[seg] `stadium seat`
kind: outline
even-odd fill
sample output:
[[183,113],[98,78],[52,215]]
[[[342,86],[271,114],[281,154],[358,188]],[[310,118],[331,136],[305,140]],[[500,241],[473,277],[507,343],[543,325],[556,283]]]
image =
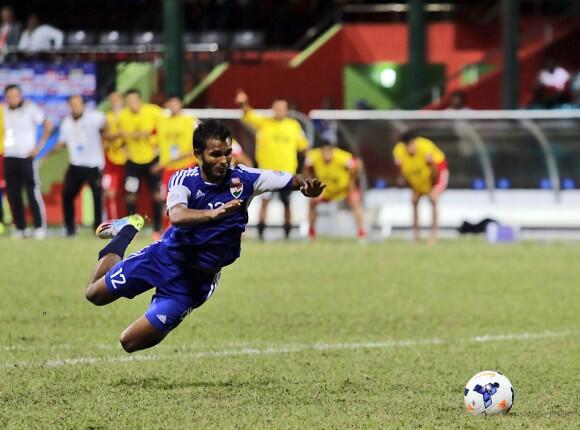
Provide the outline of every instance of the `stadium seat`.
[[71,31],[66,34],[65,41],[66,45],[78,47],[81,46],[93,45],[95,42],[95,33],[89,32],[82,30],[77,30],[75,31]]
[[137,45],[148,46],[160,44],[162,43],[161,36],[159,33],[148,31],[140,32],[134,34],[132,40],[132,44]]
[[230,47],[231,51],[229,60],[236,62],[261,62],[262,60],[264,46],[265,36],[263,32],[245,31],[234,32],[232,36]]
[[183,35],[183,43],[186,44],[192,44],[197,43],[198,37],[196,33],[190,32],[185,32]]
[[223,32],[219,31],[207,31],[205,32],[197,33],[196,42],[206,44],[212,43],[216,43],[221,50],[228,48],[229,37],[228,33]]
[[263,49],[264,46],[265,36],[263,32],[247,31],[240,31],[234,33],[231,40],[231,49],[242,50],[258,50]]
[[113,47],[123,45],[128,45],[128,34],[116,31],[110,31],[106,32],[100,34],[99,40],[99,44],[105,46]]

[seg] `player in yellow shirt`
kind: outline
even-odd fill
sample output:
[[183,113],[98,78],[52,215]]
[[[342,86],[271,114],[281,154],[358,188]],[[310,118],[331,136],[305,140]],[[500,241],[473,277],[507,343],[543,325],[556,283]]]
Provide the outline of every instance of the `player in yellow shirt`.
[[[160,118],[157,130],[157,135],[159,147],[159,160],[153,168],[153,172],[157,174],[162,174],[161,189],[161,196],[164,201],[167,195],[168,183],[172,175],[177,171],[195,166],[196,162],[192,146],[193,133],[198,121],[192,116],[184,114],[182,110],[182,100],[177,96],[169,96],[164,106],[169,110],[169,115],[164,115]],[[169,227],[168,218],[164,216],[164,227]]]
[[316,222],[317,216],[316,209],[319,203],[338,202],[346,200],[353,212],[357,226],[359,239],[366,239],[366,233],[364,222],[364,215],[361,202],[361,193],[357,186],[357,179],[360,168],[360,162],[351,153],[334,146],[330,142],[325,140],[322,146],[308,151],[305,162],[305,169],[308,174],[317,178],[327,186],[319,198],[313,199],[309,202],[309,237],[312,241],[316,236]]
[[241,164],[247,167],[253,167],[253,162],[246,154],[243,150],[242,146],[234,138],[232,141],[232,164],[235,165]]
[[[296,174],[299,169],[300,162],[304,157],[304,153],[309,145],[299,122],[288,116],[288,102],[283,99],[275,99],[272,105],[273,118],[268,118],[258,114],[251,108],[247,94],[241,90],[236,95],[235,101],[243,110],[242,120],[256,131],[256,139],[255,158],[257,162],[258,168],[280,171]],[[292,225],[291,220],[290,195],[291,191],[283,191],[278,193],[284,206],[284,228],[285,238],[289,237]],[[267,209],[272,197],[272,193],[264,193],[262,200],[262,204],[259,215],[258,231],[260,239],[263,239]]]
[[413,214],[413,230],[415,242],[420,239],[418,213],[418,205],[422,196],[428,196],[432,206],[432,221],[430,243],[435,244],[437,237],[438,221],[437,204],[440,194],[447,188],[449,176],[448,165],[444,154],[431,140],[418,136],[413,130],[401,134],[401,141],[395,145],[393,152],[395,163],[399,168],[401,174],[413,192],[412,198]]
[[152,198],[154,240],[160,238],[162,219],[163,200],[161,194],[161,175],[154,172],[154,168],[158,161],[158,147],[157,130],[163,111],[159,106],[147,103],[143,103],[138,90],[132,89],[125,93],[125,102],[126,106],[119,115],[119,124],[120,132],[118,136],[124,140],[128,157],[125,169],[125,188],[128,213],[136,213],[137,207],[137,196],[142,180],[146,182]]
[[102,185],[105,192],[105,206],[108,219],[116,219],[120,217],[117,205],[117,197],[121,189],[125,176],[125,166],[127,159],[126,150],[123,139],[119,135],[120,130],[119,123],[119,117],[123,108],[123,99],[121,94],[116,91],[112,91],[109,96],[110,109],[106,113],[106,131],[104,135],[105,158],[106,162],[102,180]]

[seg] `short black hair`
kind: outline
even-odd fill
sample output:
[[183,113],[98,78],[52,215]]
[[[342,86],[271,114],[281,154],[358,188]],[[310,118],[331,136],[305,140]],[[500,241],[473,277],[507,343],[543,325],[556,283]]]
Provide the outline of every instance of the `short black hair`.
[[409,130],[400,134],[400,140],[406,144],[410,143],[413,139],[417,138],[418,136],[417,132],[413,130]]
[[15,89],[19,91],[20,92],[22,92],[21,87],[17,84],[7,84],[4,89],[4,93],[6,93],[10,90]]
[[83,95],[79,94],[71,94],[70,96],[69,94],[68,100],[69,102],[73,100],[72,99],[76,98],[80,98],[83,102],[84,104],[85,102],[85,97]]
[[141,99],[141,93],[138,89],[134,88],[131,88],[126,91],[125,90],[124,96],[129,96],[127,95],[135,94],[139,96]]
[[321,149],[323,147],[329,146],[332,147],[336,147],[336,144],[329,139],[327,138],[321,138],[320,145]]
[[193,149],[202,152],[205,150],[208,140],[215,139],[222,141],[226,141],[231,140],[231,133],[229,129],[219,121],[212,119],[210,119],[200,123],[194,132],[193,137]]

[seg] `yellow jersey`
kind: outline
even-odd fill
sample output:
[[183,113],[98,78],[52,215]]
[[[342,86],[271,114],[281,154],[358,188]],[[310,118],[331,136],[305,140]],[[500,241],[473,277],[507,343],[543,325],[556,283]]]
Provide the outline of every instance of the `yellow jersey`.
[[298,167],[298,161],[297,156],[299,152],[305,151],[308,147],[308,142],[300,124],[297,120],[290,118],[285,118],[281,120],[277,120],[273,118],[267,118],[258,114],[253,111],[248,111],[241,119],[256,130],[256,140],[255,157],[259,168],[283,171],[295,174]]
[[354,165],[354,158],[352,154],[339,148],[332,148],[332,156],[328,162],[324,159],[324,155],[321,147],[308,151],[306,159],[306,165],[313,169],[315,175],[326,187],[321,195],[322,199],[329,201],[340,201],[347,197],[349,192],[352,179],[352,169]]
[[393,154],[396,164],[400,166],[401,172],[413,190],[421,194],[428,194],[431,190],[433,186],[433,171],[430,163],[437,165],[445,161],[445,155],[431,140],[421,137],[417,137],[414,142],[415,146],[415,154],[412,155],[408,153],[406,145],[402,142],[397,143],[394,148]]
[[164,116],[160,119],[157,134],[159,146],[159,162],[162,167],[174,170],[184,169],[194,165],[196,160],[193,154],[193,134],[197,121],[194,117],[181,114],[174,116]]
[[126,144],[128,159],[137,164],[146,164],[154,161],[158,154],[158,143],[156,133],[159,121],[163,113],[162,109],[158,106],[152,104],[144,103],[138,112],[134,113],[126,107],[121,112],[119,116],[119,126],[122,131],[126,133],[146,132],[153,133],[149,136],[144,138],[132,138],[128,137],[124,139]]
[[[106,158],[113,164],[118,165],[122,165],[126,164],[127,158],[126,148],[124,146],[124,142],[122,138],[118,138],[106,141],[105,150]],[[116,113],[113,111],[107,111],[106,116],[107,132],[113,135],[118,134],[120,130],[119,121],[120,112]]]

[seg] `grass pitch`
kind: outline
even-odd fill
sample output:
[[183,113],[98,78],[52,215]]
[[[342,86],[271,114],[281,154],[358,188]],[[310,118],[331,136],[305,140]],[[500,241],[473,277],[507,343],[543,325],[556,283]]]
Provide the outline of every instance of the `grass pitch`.
[[[43,242],[0,239],[0,428],[16,429],[127,428],[289,428],[444,428],[555,429],[576,428],[580,419],[580,310],[578,246],[566,244],[525,244],[493,247],[478,241],[445,242],[433,248],[397,242],[361,246],[354,242],[284,243],[260,244],[246,240],[241,260],[223,271],[222,281],[214,297],[194,313],[158,347],[132,355],[125,354],[116,341],[120,332],[146,309],[150,294],[98,308],[83,300],[84,286],[102,243],[86,236],[74,240],[52,239]],[[516,388],[516,402],[509,416],[497,419],[469,417],[463,407],[463,385],[473,374],[486,368],[505,372]],[[132,251],[147,243],[143,237],[131,246]]]

